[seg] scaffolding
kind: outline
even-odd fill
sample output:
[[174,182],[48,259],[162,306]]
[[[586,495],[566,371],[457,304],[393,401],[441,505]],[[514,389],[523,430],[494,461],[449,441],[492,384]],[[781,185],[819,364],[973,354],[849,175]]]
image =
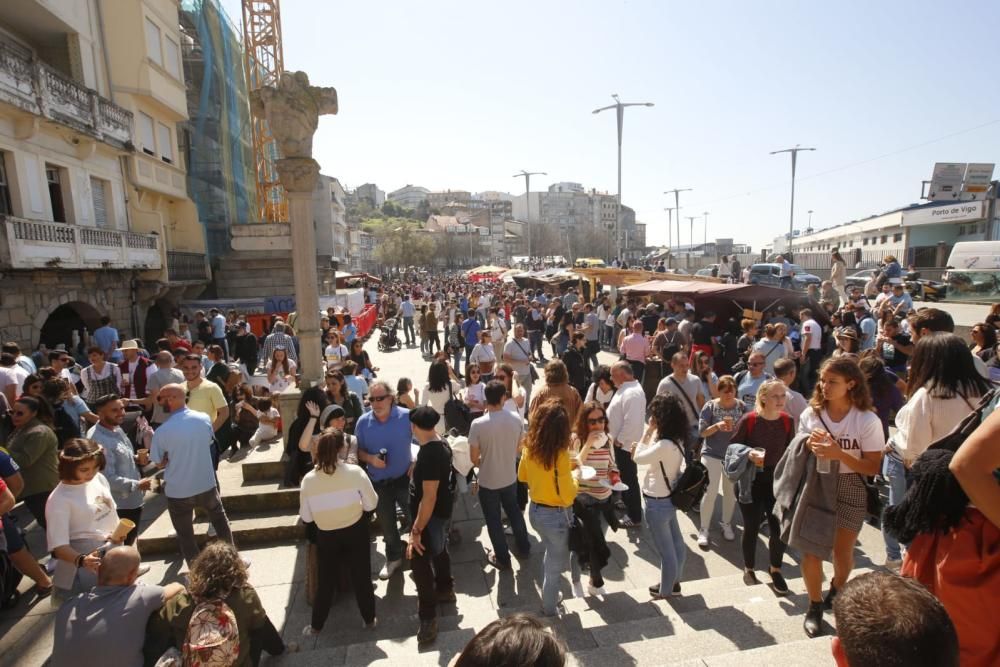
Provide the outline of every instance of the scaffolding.
[[197,208],[199,217],[205,228],[207,250],[210,257],[216,258],[230,252],[230,227],[234,224],[245,224],[259,220],[253,163],[253,149],[250,139],[251,120],[242,60],[243,50],[237,30],[216,0],[181,0],[180,20],[184,71],[187,84],[187,101],[189,120],[182,125],[181,138],[187,166],[188,191]]
[[[281,37],[279,0],[243,0],[242,7],[244,45],[244,69],[249,91],[253,91],[268,86],[277,87],[283,68],[283,51]],[[278,148],[265,119],[253,116],[252,132],[256,174],[257,197],[259,208],[259,220],[271,223],[288,221],[288,210],[286,193],[279,180],[275,167],[276,160],[280,158]]]

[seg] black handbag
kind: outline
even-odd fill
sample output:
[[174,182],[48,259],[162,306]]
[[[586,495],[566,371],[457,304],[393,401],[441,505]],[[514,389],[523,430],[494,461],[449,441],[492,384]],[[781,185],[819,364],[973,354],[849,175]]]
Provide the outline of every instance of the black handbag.
[[[858,474],[864,486],[866,494],[866,511],[868,515],[878,519],[882,516],[883,506],[880,490],[873,478],[868,477]],[[832,434],[832,431],[826,423],[821,414],[818,412],[816,413],[827,432]]]
[[461,436],[467,436],[471,427],[472,415],[470,407],[464,403],[461,399],[454,396],[451,383],[449,379],[448,390],[449,388],[449,398],[444,407],[444,412],[445,422],[448,429],[455,429]]

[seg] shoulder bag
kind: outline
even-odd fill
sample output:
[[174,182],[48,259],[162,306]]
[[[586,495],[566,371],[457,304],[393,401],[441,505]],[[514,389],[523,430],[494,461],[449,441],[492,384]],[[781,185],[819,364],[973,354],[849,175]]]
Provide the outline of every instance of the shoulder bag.
[[[859,473],[855,473],[859,476],[865,488],[866,496],[866,511],[871,516],[880,519],[882,514],[883,506],[879,488],[872,479],[864,476]],[[828,433],[833,433],[822,417],[821,410],[815,413]]]
[[537,382],[539,378],[538,372],[534,366],[531,362],[531,353],[525,350],[522,344],[516,338],[512,340],[514,341],[523,352],[527,355],[528,359],[527,361],[529,368],[529,372],[532,382]]
[[451,380],[449,379],[448,386],[449,398],[444,407],[444,415],[447,429],[455,429],[460,435],[467,436],[469,432],[472,420],[471,409],[461,399],[454,396]]

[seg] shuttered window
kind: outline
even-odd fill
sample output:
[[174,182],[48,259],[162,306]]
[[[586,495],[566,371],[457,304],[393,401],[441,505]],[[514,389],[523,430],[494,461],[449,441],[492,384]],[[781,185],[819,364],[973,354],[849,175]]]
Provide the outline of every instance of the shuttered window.
[[154,123],[152,117],[142,112],[138,112],[138,137],[141,149],[145,153],[149,155],[156,155],[156,149]]
[[107,195],[105,181],[91,176],[90,180],[95,220],[95,226],[103,228],[108,227],[108,213],[106,203],[106,197]]
[[0,215],[8,215],[12,214],[9,183],[6,172],[5,161],[5,154],[0,151]]

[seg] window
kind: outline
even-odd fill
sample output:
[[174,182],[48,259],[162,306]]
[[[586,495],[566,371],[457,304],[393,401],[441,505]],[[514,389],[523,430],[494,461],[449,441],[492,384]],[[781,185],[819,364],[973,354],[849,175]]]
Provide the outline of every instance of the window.
[[180,71],[179,67],[180,59],[179,47],[176,41],[169,37],[165,37],[164,42],[164,67],[170,74],[176,78],[180,79]]
[[52,165],[46,164],[45,171],[53,219],[56,222],[67,222],[63,194],[64,170],[58,167]]
[[156,150],[154,127],[154,122],[151,116],[142,112],[138,112],[138,137],[141,149],[145,153],[149,155],[156,155]]
[[6,173],[5,162],[5,154],[0,151],[0,215],[8,215],[12,214],[12,209],[10,195],[10,188]]
[[159,27],[152,21],[148,17],[145,21],[147,56],[152,60],[159,65],[163,65],[162,54],[161,35]]
[[863,241],[863,245],[867,246],[869,243],[869,242],[868,238],[864,238]]
[[961,236],[965,234],[965,225],[959,225],[958,228],[958,235]]
[[882,237],[881,235],[881,244],[886,244],[888,239],[887,235],[883,235]]
[[108,227],[108,216],[107,199],[108,193],[107,182],[93,176],[90,178],[92,199],[94,210],[94,217],[96,226],[103,228]]
[[162,123],[157,123],[159,150],[162,160],[169,164],[173,164],[173,145],[170,130],[168,126]]
[[902,241],[903,235],[902,233],[895,233],[893,236],[893,243],[897,243]]

